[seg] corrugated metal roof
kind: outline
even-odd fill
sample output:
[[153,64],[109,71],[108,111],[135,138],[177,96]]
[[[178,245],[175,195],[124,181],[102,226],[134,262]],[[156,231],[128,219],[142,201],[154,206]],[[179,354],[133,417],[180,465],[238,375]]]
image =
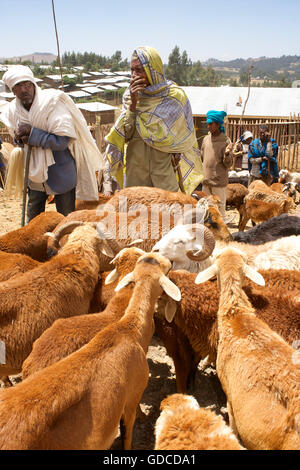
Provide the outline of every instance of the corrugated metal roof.
[[105,78],[99,79],[99,83],[108,84],[113,84],[124,79],[126,77],[119,78],[121,77],[107,77]]
[[114,91],[118,89],[119,88],[113,85],[101,85],[101,86],[99,85],[98,87],[99,89],[108,90]]
[[108,111],[114,110],[117,109],[117,108],[107,104],[98,102],[92,102],[90,103],[80,103],[76,104],[77,107],[91,112]]
[[123,82],[119,82],[115,84],[117,87],[123,88],[127,87],[126,88],[129,86],[130,82],[129,81],[125,81]]
[[82,88],[82,90],[90,94],[96,94],[101,92],[102,91],[98,88],[94,86],[89,86],[91,87],[86,87]]
[[[193,115],[205,115],[211,109],[227,111],[227,115],[236,116],[240,116],[248,93],[248,87],[182,87],[186,93],[190,101],[192,109]],[[294,88],[266,88],[252,87],[246,107],[244,116],[288,116],[291,114],[300,114],[300,89]]]
[[83,91],[77,90],[79,91],[74,91],[66,93],[67,94],[72,97],[75,98],[84,98],[90,96],[90,94]]
[[105,75],[110,76],[115,76],[115,73],[110,71],[108,70],[110,69],[101,69],[100,72]]
[[131,71],[118,71],[114,72],[116,75],[120,75],[123,76],[121,75],[131,76]]
[[86,82],[88,83],[77,83],[75,86],[79,88],[84,88],[89,86],[93,86],[95,84],[91,82]]

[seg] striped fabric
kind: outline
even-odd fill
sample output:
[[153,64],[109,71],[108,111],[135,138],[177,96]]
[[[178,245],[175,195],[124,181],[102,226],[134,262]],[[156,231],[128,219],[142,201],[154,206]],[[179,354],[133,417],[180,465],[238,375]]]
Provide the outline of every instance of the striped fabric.
[[[165,78],[161,59],[157,51],[150,47],[138,47],[136,51],[145,71],[150,84],[139,96],[136,114],[136,125],[138,133],[147,145],[166,153],[174,153],[181,154],[180,166],[183,178],[184,189],[188,195],[203,181],[203,170],[194,127],[192,112],[189,100],[184,92],[179,86]],[[106,153],[110,162],[112,175],[116,177],[120,186],[123,187],[123,172],[125,171],[126,151],[124,127],[124,117],[130,103],[130,93],[129,88],[124,92],[122,112],[110,132],[105,138],[108,143]]]

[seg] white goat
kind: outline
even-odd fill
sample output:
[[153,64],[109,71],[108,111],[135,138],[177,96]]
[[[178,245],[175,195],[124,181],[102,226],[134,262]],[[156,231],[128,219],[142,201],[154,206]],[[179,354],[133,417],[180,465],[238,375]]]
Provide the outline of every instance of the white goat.
[[291,182],[299,186],[296,188],[299,192],[300,182],[300,173],[298,172],[290,172],[289,170],[285,169],[281,169],[279,172],[279,181],[283,183],[286,183]]
[[178,224],[157,242],[152,249],[153,252],[158,252],[167,258],[172,262],[172,269],[175,270],[184,269],[191,272],[198,272],[211,264],[210,255],[215,245],[215,240],[213,235],[207,228],[200,224]]
[[[259,245],[253,245],[246,243],[231,241],[216,240],[214,250],[208,256],[205,250],[197,257],[197,251],[200,247],[198,232],[199,230],[201,235],[202,227],[193,224],[185,226],[178,225],[156,243],[152,250],[158,252],[169,259],[173,264],[173,270],[184,269],[190,272],[198,272],[212,264],[213,257],[217,254],[226,246],[235,247],[247,254],[249,263],[258,270],[277,269],[300,270],[300,236],[295,235],[278,239]],[[214,242],[210,240],[209,244],[212,246]]]

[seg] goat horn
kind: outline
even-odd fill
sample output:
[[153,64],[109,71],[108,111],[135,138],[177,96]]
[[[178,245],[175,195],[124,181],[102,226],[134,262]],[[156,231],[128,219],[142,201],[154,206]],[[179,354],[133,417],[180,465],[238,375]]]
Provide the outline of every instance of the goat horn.
[[75,228],[84,224],[84,222],[80,221],[71,221],[63,225],[55,232],[54,233],[52,244],[57,248],[59,248],[59,242],[62,237],[67,234],[70,234]]
[[111,255],[112,259],[120,250],[120,247],[117,241],[111,236],[113,235],[109,233],[111,232],[107,232],[101,223],[97,223],[97,232],[99,237],[104,241],[107,246],[108,250],[111,252],[112,256]]
[[214,236],[210,230],[207,227],[203,226],[204,234],[204,244],[203,248],[199,253],[199,250],[188,250],[186,254],[189,259],[196,261],[202,261],[209,257],[213,251],[215,246],[215,240]]

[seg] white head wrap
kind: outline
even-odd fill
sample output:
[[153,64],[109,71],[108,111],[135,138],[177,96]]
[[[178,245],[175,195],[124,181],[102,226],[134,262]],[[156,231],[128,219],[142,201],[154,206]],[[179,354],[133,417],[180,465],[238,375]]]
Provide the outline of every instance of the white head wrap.
[[14,65],[16,66],[9,67],[9,68],[5,73],[2,78],[3,82],[12,90],[14,86],[18,83],[25,81],[29,81],[35,84],[35,79],[33,74],[30,68],[26,66],[22,65]]
[[245,131],[242,136],[243,138],[243,140],[247,140],[249,138],[253,138],[253,134],[249,131]]

